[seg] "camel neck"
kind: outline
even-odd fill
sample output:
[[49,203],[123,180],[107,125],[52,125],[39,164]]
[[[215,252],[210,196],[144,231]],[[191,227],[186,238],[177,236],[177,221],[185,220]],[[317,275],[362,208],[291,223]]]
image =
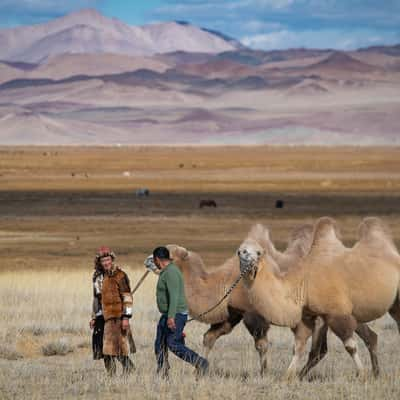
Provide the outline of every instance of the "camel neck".
[[190,267],[189,268],[185,268],[184,272],[186,273],[186,277],[189,279],[204,279],[208,276],[208,272],[206,271],[205,266],[202,259],[198,254],[191,252],[190,252],[188,257],[190,261],[189,263]]
[[[184,275],[185,289],[190,314],[194,316],[202,314],[206,310],[215,305],[223,296],[227,287],[233,282],[232,273],[232,268],[229,268],[229,260],[221,266],[214,269],[210,272],[207,271],[200,256],[195,253],[190,252],[185,265],[181,269]],[[213,323],[221,322],[227,316],[227,307],[225,302],[211,313],[207,314],[207,323]]]
[[294,327],[300,322],[305,298],[305,293],[304,272],[301,267],[295,268],[284,275],[279,275],[268,262],[263,260],[259,266],[259,270],[253,282],[246,280],[246,286],[248,287],[250,300],[257,311],[275,325]]

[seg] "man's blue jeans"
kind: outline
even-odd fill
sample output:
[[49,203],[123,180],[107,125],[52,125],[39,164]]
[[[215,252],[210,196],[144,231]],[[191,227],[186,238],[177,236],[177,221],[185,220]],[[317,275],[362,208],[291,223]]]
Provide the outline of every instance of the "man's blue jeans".
[[166,374],[169,368],[168,359],[168,349],[172,351],[176,356],[189,363],[195,366],[206,361],[206,360],[197,354],[197,353],[186,347],[183,335],[183,331],[187,320],[187,314],[176,313],[175,320],[176,328],[174,331],[168,328],[167,323],[167,315],[162,315],[157,326],[157,330],[155,344],[155,352],[157,360],[157,372],[164,371]]

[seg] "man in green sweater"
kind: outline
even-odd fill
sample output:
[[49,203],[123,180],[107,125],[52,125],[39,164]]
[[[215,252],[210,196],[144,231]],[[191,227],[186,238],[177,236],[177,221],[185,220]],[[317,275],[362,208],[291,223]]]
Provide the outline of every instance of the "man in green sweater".
[[182,274],[178,267],[174,264],[170,258],[169,250],[165,247],[157,247],[153,252],[153,259],[155,264],[160,271],[157,287],[156,294],[158,309],[162,315],[158,323],[155,344],[155,352],[157,359],[157,372],[162,374],[164,377],[168,377],[169,366],[167,357],[169,348],[176,356],[195,366],[198,375],[204,375],[208,370],[208,361],[187,347],[185,346],[183,331],[187,320],[188,314],[186,300],[184,290],[184,283]]

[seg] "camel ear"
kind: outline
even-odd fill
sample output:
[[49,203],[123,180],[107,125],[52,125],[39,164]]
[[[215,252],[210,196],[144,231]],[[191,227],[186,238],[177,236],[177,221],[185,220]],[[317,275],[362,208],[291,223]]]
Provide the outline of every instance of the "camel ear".
[[183,260],[187,259],[188,255],[189,255],[189,251],[185,248],[181,246],[177,245],[168,245],[166,246],[170,252],[170,255],[172,259],[179,259]]

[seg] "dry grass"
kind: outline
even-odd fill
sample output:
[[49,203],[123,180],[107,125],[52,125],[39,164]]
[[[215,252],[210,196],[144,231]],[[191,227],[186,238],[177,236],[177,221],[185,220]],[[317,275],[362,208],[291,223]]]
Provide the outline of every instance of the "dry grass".
[[[93,255],[99,245],[108,244],[116,251],[119,263],[125,267],[134,283],[142,274],[142,261],[157,244],[177,243],[199,252],[210,268],[231,256],[253,222],[267,223],[278,247],[282,249],[293,227],[324,215],[334,216],[338,221],[346,245],[356,241],[357,226],[365,216],[374,215],[383,217],[392,230],[396,243],[400,244],[399,174],[400,170],[400,149],[378,149],[249,148],[167,148],[0,148],[0,337],[0,399],[117,398],[229,399],[273,397],[277,399],[353,399],[378,398],[386,400],[400,397],[399,337],[394,324],[387,316],[371,324],[380,335],[379,354],[383,375],[377,380],[356,378],[351,360],[335,337],[329,337],[329,356],[316,368],[311,382],[285,382],[282,377],[291,357],[292,335],[287,329],[273,328],[270,333],[269,369],[265,379],[258,376],[258,358],[249,335],[241,325],[230,335],[219,340],[211,357],[211,376],[196,383],[192,369],[173,357],[173,374],[170,384],[156,379],[153,343],[156,323],[158,318],[154,296],[156,277],[150,276],[135,297],[135,313],[132,325],[138,351],[134,358],[137,370],[129,379],[106,380],[102,363],[91,359],[89,320]],[[202,353],[202,336],[207,327],[194,321],[186,329],[189,346]],[[136,199],[130,192],[138,186],[148,186],[153,193],[148,199]],[[216,199],[219,207],[215,210],[198,208],[198,201],[204,197]],[[286,200],[284,209],[278,211],[274,205],[277,198]],[[43,350],[52,348],[57,355],[50,357],[43,355]],[[363,359],[369,367],[368,353],[361,344]],[[122,171],[132,171],[131,177],[123,178]]]
[[[0,274],[0,310],[3,320],[0,330],[2,342],[14,347],[24,358],[16,360],[5,360],[0,358],[0,388],[2,399],[21,398],[41,399],[46,398],[112,398],[116,397],[181,399],[216,398],[228,399],[273,397],[277,399],[360,399],[369,398],[392,399],[400,395],[398,337],[394,323],[387,317],[372,323],[380,338],[379,352],[383,375],[377,381],[370,376],[365,379],[356,378],[351,360],[337,339],[331,335],[329,339],[330,350],[328,356],[315,371],[311,382],[287,382],[282,378],[291,356],[292,336],[287,329],[273,327],[270,333],[269,368],[267,376],[263,378],[258,377],[258,359],[250,337],[241,325],[232,334],[219,340],[211,356],[211,376],[197,383],[191,367],[172,357],[172,378],[169,384],[158,380],[155,374],[155,362],[153,354],[154,333],[158,315],[154,302],[156,276],[150,276],[135,297],[135,311],[132,326],[139,352],[134,356],[136,371],[127,381],[119,377],[112,381],[106,379],[102,361],[92,361],[90,347],[82,345],[90,335],[88,324],[90,312],[90,271],[74,271],[64,272],[42,271],[38,273],[26,271],[4,273]],[[189,345],[197,351],[202,352],[201,339],[206,326],[195,322],[188,325],[186,330]],[[62,356],[45,357],[42,353],[42,347],[49,343],[60,343],[60,339],[75,351]],[[132,281],[136,281],[142,272],[127,269]],[[369,360],[365,347],[361,346],[363,359],[369,367]],[[34,335],[32,328],[42,328],[41,335]]]
[[74,349],[69,342],[65,338],[61,338],[61,339],[54,341],[48,343],[42,346],[41,349],[43,355],[46,356],[65,355],[74,351]]
[[6,344],[2,344],[1,346],[0,344],[0,359],[11,360],[17,360],[24,357],[13,347],[15,346],[10,346]]
[[[169,147],[165,148],[155,147],[100,147],[96,148],[90,147],[39,148],[7,147],[0,148],[0,190],[67,190],[71,191],[88,190],[108,190],[129,191],[137,187],[147,187],[154,191],[230,192],[251,191],[316,191],[321,192],[344,191],[363,191],[376,190],[391,192],[400,190],[400,148],[310,147],[292,147],[250,146],[248,147]],[[130,172],[130,177],[123,176],[123,172]]]

